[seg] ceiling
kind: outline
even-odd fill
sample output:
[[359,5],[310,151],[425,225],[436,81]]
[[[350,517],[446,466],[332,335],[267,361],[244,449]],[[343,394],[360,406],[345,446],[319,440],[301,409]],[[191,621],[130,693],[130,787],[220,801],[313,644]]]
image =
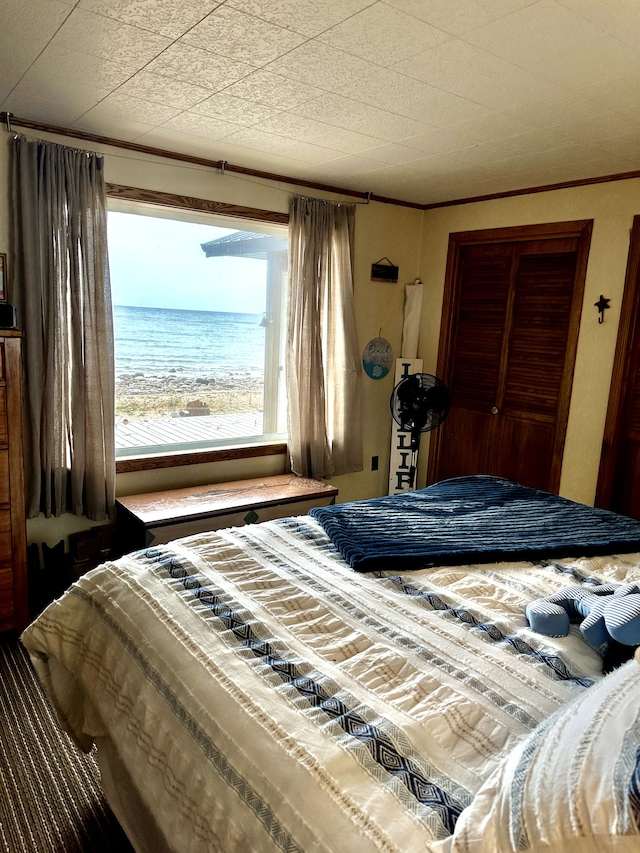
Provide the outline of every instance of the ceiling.
[[640,2],[634,0],[251,0],[0,0],[0,109],[23,118],[302,179],[424,204],[640,170]]

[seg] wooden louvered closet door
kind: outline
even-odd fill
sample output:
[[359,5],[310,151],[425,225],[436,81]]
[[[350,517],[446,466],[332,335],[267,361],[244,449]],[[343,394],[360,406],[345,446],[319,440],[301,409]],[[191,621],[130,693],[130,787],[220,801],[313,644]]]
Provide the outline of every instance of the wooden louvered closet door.
[[635,216],[633,222],[618,337],[604,434],[595,505],[640,519],[640,216]]
[[590,229],[586,223],[569,223],[569,235],[543,234],[543,239],[522,239],[539,228],[502,230],[521,239],[498,240],[502,232],[489,232],[491,241],[481,242],[481,232],[453,236],[450,253],[438,372],[450,389],[453,402],[448,420],[434,435],[429,462],[428,482],[473,473],[485,473],[505,477],[529,486],[552,491],[558,490],[579,320]]

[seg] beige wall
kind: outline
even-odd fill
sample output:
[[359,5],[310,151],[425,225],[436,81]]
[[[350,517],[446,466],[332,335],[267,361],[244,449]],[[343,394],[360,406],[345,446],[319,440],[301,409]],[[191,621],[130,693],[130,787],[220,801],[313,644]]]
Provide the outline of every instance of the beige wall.
[[[355,249],[355,296],[358,330],[361,352],[369,340],[380,333],[390,341],[395,352],[399,354],[404,296],[403,285],[420,275],[420,246],[423,215],[421,211],[373,202],[357,206]],[[228,172],[222,175],[214,169],[176,162],[108,147],[86,145],[104,153],[106,181],[276,211],[287,211],[290,193],[298,191],[292,186],[236,176]],[[392,388],[392,373],[376,382],[363,374],[364,472],[334,479],[343,501],[385,494],[387,489],[390,424],[388,401]],[[117,493],[125,494],[279,473],[286,469],[287,457],[275,456],[242,461],[173,468],[118,476]],[[10,134],[0,134],[0,251],[10,252],[10,196],[9,192]],[[69,534],[90,525],[87,521],[68,515],[58,519],[33,519],[28,524],[28,541],[55,543]],[[385,255],[400,267],[400,283],[396,285],[370,281],[371,264]],[[371,472],[371,458],[379,455],[379,471]],[[74,140],[59,138],[60,143],[74,145]]]
[[[631,226],[634,214],[640,213],[640,181],[635,179],[429,210],[424,213],[421,266],[427,291],[424,309],[421,348],[426,370],[435,371],[449,232],[593,218],[593,232],[586,279],[584,301],[560,489],[562,496],[587,503],[593,503],[595,492],[624,282]],[[603,325],[598,323],[598,313],[594,305],[601,293],[611,300]],[[422,454],[421,467],[424,475],[427,454]]]

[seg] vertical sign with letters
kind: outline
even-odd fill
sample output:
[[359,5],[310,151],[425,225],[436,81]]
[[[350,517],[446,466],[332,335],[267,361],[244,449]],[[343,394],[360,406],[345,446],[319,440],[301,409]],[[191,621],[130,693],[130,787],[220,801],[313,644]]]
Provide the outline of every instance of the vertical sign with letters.
[[[411,466],[411,434],[409,430],[404,430],[392,418],[392,427],[390,457],[389,490],[389,495],[397,494],[415,489],[415,481],[412,486],[410,472]],[[408,376],[422,372],[423,359],[396,359],[395,370],[394,389],[400,381]]]

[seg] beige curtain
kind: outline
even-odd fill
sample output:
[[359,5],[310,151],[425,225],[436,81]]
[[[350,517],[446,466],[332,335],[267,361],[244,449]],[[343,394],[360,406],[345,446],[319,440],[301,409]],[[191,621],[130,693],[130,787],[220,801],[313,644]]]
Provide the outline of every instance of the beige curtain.
[[12,185],[14,234],[14,269],[12,297],[17,309],[19,326],[24,332],[24,439],[28,518],[43,513],[48,517],[70,512],[101,521],[112,515],[115,489],[113,325],[108,268],[104,166],[101,156],[42,141],[16,137],[13,141]]
[[321,478],[362,470],[362,440],[360,382],[362,369],[355,324],[351,251],[355,206],[331,203],[323,200],[295,196],[291,199],[289,230],[289,290],[287,336],[287,382],[291,467],[296,474]]

